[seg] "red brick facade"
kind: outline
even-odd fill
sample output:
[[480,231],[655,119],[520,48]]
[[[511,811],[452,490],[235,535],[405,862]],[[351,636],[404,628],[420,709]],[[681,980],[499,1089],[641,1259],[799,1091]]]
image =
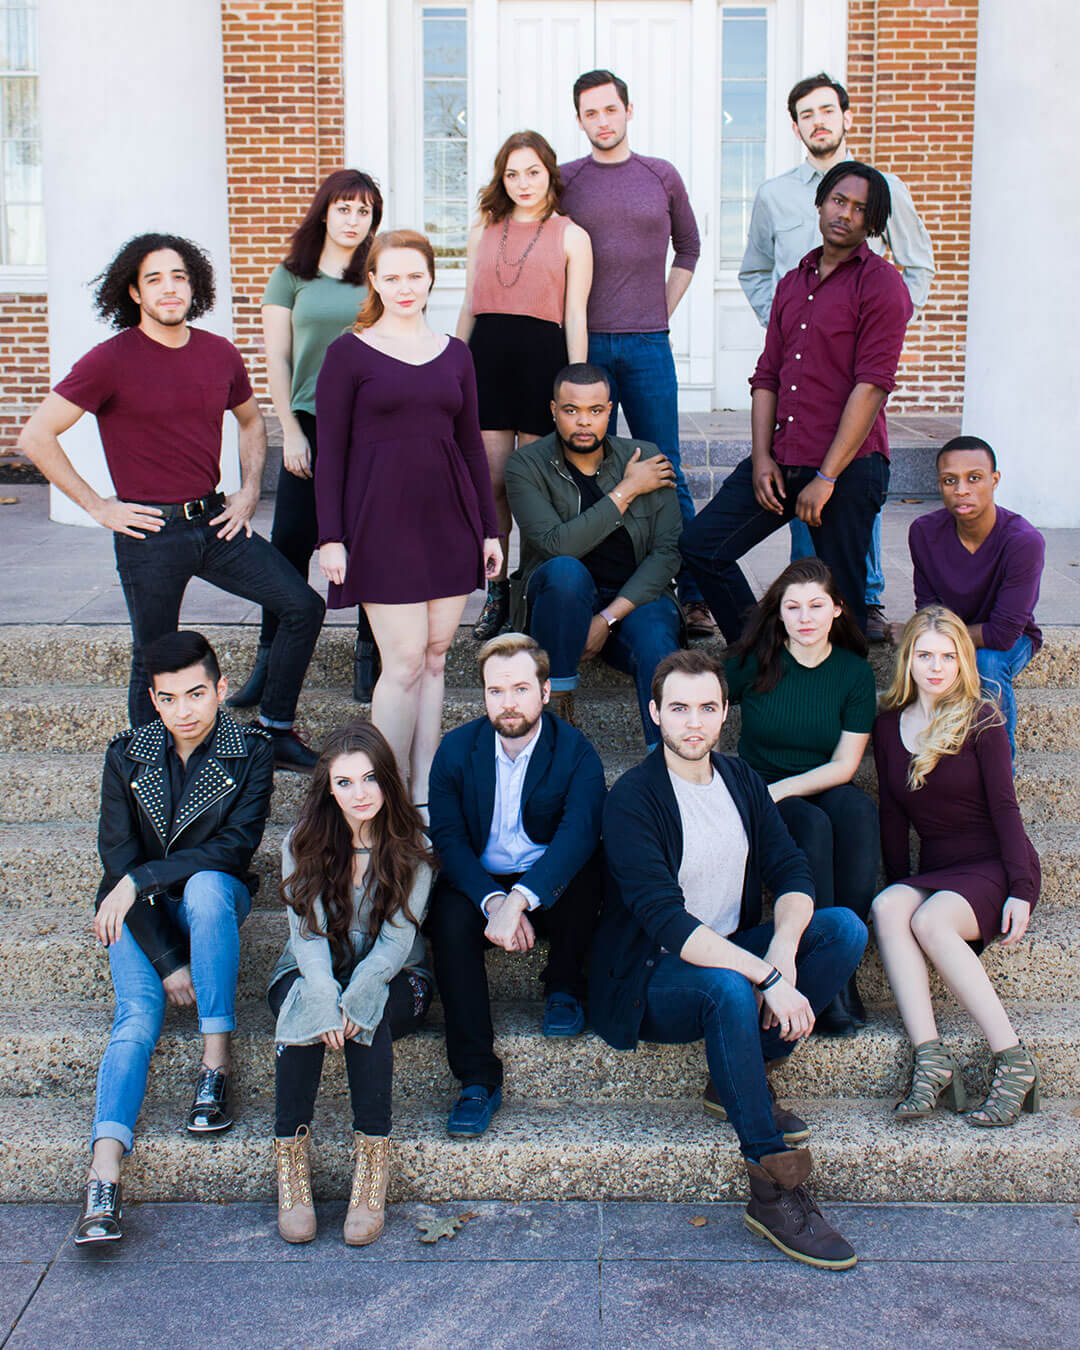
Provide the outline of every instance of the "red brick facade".
[[[857,155],[898,174],[907,184],[932,236],[938,268],[922,320],[909,331],[898,388],[889,402],[894,411],[950,413],[961,409],[966,315],[977,0],[936,0],[932,3],[906,3],[902,0],[849,0],[848,84],[856,117],[851,146]],[[267,397],[259,312],[263,288],[322,176],[342,164],[344,155],[344,104],[342,54],[342,0],[222,0],[230,232],[235,333],[261,399]],[[0,451],[13,448],[15,434],[28,409],[46,392],[48,379],[47,309],[44,295],[4,295],[0,297]]]
[[851,144],[858,157],[897,174],[908,186],[930,234],[935,252],[936,271],[927,305],[919,322],[909,328],[896,389],[889,402],[892,411],[955,413],[962,407],[967,298],[977,17],[978,0],[938,0],[934,3],[905,3],[900,0],[849,0],[848,87],[855,119]]
[[260,397],[267,397],[260,319],[260,300],[269,274],[286,252],[288,238],[302,218],[321,177],[344,163],[344,101],[342,59],[342,2],[336,0],[226,0],[222,3],[229,212],[235,340],[248,361],[253,384]]

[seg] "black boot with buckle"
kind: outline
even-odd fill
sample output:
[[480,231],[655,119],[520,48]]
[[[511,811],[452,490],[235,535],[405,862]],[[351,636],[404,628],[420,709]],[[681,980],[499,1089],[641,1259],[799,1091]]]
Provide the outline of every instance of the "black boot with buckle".
[[354,673],[353,696],[354,701],[363,703],[370,702],[376,684],[381,672],[381,664],[377,645],[372,639],[365,640],[357,637],[354,648]]
[[508,580],[492,580],[488,584],[486,602],[473,629],[473,635],[476,640],[482,642],[496,636],[509,621],[509,591]]

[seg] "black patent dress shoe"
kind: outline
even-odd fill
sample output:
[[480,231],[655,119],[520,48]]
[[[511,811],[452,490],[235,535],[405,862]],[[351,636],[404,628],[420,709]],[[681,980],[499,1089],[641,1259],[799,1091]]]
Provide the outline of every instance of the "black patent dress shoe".
[[857,977],[853,974],[841,995],[846,1008],[857,1028],[865,1027],[867,1018],[866,1011],[857,986]]
[[195,1135],[220,1132],[232,1127],[233,1119],[228,1103],[227,1092],[228,1077],[226,1071],[219,1069],[209,1069],[204,1066],[200,1069],[194,1100],[188,1114],[186,1124],[187,1130]]
[[303,743],[293,728],[285,729],[270,728],[273,740],[274,766],[278,769],[308,773],[312,771],[318,759],[318,755]]
[[120,1224],[122,1217],[121,1186],[119,1182],[107,1182],[99,1180],[89,1180],[86,1185],[83,1213],[74,1237],[75,1245],[82,1245],[116,1241],[123,1236]]
[[381,672],[381,663],[377,646],[373,641],[363,640],[357,638],[354,649],[354,671],[353,700],[359,702],[370,702],[374,688]]
[[842,997],[839,993],[821,1012],[816,1018],[813,1030],[815,1034],[834,1038],[852,1036],[857,1032],[857,1026]]
[[268,673],[270,646],[261,644],[257,648],[256,658],[252,671],[245,684],[226,700],[227,706],[235,708],[248,708],[258,706],[262,697]]

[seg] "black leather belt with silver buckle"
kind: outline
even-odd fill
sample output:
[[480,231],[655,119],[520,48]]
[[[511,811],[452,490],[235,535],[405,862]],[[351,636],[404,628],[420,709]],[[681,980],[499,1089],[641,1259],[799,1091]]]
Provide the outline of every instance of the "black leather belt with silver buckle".
[[148,506],[157,507],[163,514],[165,524],[177,519],[189,521],[197,519],[220,509],[225,505],[225,496],[218,491],[204,497],[181,503],[142,503]]

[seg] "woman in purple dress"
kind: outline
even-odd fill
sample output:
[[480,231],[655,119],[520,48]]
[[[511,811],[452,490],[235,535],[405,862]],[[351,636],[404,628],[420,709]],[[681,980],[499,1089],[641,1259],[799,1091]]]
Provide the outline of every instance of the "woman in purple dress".
[[[883,859],[889,886],[876,897],[872,910],[881,956],[915,1055],[911,1089],[895,1110],[901,1120],[930,1115],[944,1093],[955,1111],[964,1110],[966,1100],[959,1068],[937,1034],[925,958],[930,960],[956,998],[978,1023],[994,1054],[989,1096],[966,1118],[977,1126],[1014,1124],[1022,1109],[1038,1110],[1040,1085],[1037,1064],[1020,1042],[977,954],[998,937],[1006,947],[1017,943],[1025,932],[1041,885],[1039,859],[1024,830],[1015,794],[1009,739],[1000,709],[982,699],[973,643],[962,620],[940,605],[919,611],[903,628],[894,675],[872,734],[879,782],[879,812]],[[914,826],[921,845],[918,875],[909,875],[909,827]]]
[[388,739],[415,803],[426,807],[428,775],[440,734],[445,658],[469,594],[498,572],[502,557],[488,467],[479,425],[473,363],[466,344],[429,329],[424,314],[435,271],[433,249],[423,234],[402,230],[377,235],[367,259],[369,292],[354,329],[329,345],[317,384],[316,401],[320,443],[315,475],[320,568],[329,581],[328,608],[364,605],[381,656],[382,671],[372,696],[372,720]]

